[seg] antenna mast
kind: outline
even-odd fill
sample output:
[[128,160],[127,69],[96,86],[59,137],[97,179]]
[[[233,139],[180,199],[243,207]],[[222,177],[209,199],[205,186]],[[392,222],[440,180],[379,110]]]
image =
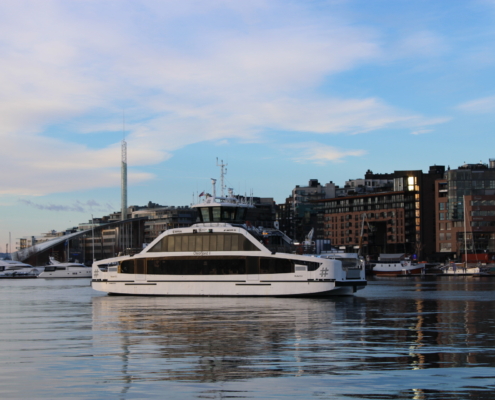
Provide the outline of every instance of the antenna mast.
[[224,191],[225,187],[224,182],[224,177],[227,172],[227,170],[225,167],[229,164],[224,164],[222,159],[220,165],[218,162],[218,156],[217,158],[217,166],[221,167],[221,197],[224,197]]
[[125,114],[123,110],[123,138],[121,148],[121,221],[127,219],[127,144],[125,140]]

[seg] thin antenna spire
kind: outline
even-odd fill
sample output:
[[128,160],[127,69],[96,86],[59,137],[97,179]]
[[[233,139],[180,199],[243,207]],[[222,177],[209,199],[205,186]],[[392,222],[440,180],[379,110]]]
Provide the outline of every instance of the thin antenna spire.
[[125,140],[125,110],[123,110],[123,135],[121,151],[121,221],[127,219],[127,144]]
[[224,191],[225,187],[224,182],[224,177],[227,172],[227,170],[225,167],[229,164],[224,164],[222,159],[220,165],[218,162],[218,156],[217,158],[217,166],[221,167],[221,197],[224,197]]
[[123,140],[125,140],[125,109],[123,109],[123,126],[122,130],[123,136]]

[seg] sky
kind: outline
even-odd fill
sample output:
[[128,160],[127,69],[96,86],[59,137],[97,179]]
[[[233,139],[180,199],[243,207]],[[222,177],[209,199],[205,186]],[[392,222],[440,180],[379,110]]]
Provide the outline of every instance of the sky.
[[159,0],[2,0],[0,6],[0,253],[21,237],[63,230],[120,209],[120,164],[122,139],[127,141],[128,181],[128,205],[190,205],[196,193],[211,190],[210,178],[220,178],[217,160],[228,165],[224,183],[238,193],[272,198],[282,204],[296,185],[306,185],[311,178],[343,186],[346,180],[362,178],[367,170],[385,174],[398,170],[427,170],[432,165],[457,166],[495,159],[495,0],[403,0]]

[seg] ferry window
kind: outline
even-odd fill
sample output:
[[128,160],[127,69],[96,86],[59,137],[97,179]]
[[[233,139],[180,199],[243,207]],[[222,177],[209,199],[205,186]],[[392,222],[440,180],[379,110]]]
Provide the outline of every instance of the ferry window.
[[218,234],[220,235],[216,235],[217,239],[217,242],[216,247],[217,251],[224,251],[224,235],[222,234]]
[[169,236],[168,239],[168,243],[167,250],[168,252],[172,252],[175,251],[175,237],[173,236]]
[[209,235],[210,243],[210,249],[216,249],[217,247],[217,236],[213,235],[211,235],[210,237]]
[[240,235],[239,236],[239,240],[242,240],[242,245],[243,246],[239,245],[239,250],[248,251],[258,251],[259,249],[252,243],[246,238]]
[[188,235],[186,236],[189,236],[188,242],[189,241],[188,245],[187,250],[185,249],[187,248],[183,249],[186,251],[193,251],[195,250],[195,235],[192,236]]
[[219,207],[215,207],[212,209],[213,217],[213,221],[215,222],[219,222],[220,220],[220,212],[221,208]]
[[201,213],[203,222],[210,222],[209,208],[201,208]]
[[222,212],[222,220],[225,221],[231,221],[235,219],[235,208],[229,207],[223,207]]
[[294,271],[294,263],[290,260],[285,259],[267,258],[260,258],[260,273],[263,274],[291,273],[295,272]]
[[174,251],[182,251],[182,242],[184,237],[181,235],[176,235],[175,238],[175,242]]
[[204,251],[260,251],[257,247],[244,236],[240,234],[227,233],[223,234],[198,233],[196,234],[170,235],[165,237],[151,248],[148,252],[181,252]]
[[202,246],[198,251],[209,251],[211,250],[210,245],[210,236],[208,235],[206,235],[201,238],[203,239]]
[[202,246],[203,236],[201,235],[196,235],[195,243],[196,243],[195,247],[195,251],[200,251],[202,250]]
[[181,250],[178,251],[188,251],[189,247],[189,241],[190,237],[187,235],[182,235],[182,243]]
[[136,270],[136,274],[145,274],[145,259],[137,259],[135,260]]
[[133,274],[134,272],[134,260],[125,260],[121,262],[120,267],[120,273],[126,273]]
[[229,235],[232,239],[231,247],[231,251],[238,251],[239,249],[239,240],[241,237],[241,235]]
[[236,220],[239,221],[245,221],[246,217],[247,208],[238,208],[237,211]]
[[[163,275],[227,275],[246,274],[246,259],[243,257],[237,257],[207,258],[207,259],[192,257],[177,259],[147,259],[147,270],[148,274]],[[256,265],[257,271],[257,258],[253,257],[253,265]]]
[[226,234],[228,235],[224,235],[224,251],[231,251],[232,245],[232,235]]
[[164,238],[161,240],[152,247],[153,248],[149,250],[151,251],[156,252],[162,252],[162,245],[164,242],[166,247],[166,239],[168,238]]
[[248,257],[247,260],[247,274],[259,274],[259,264],[258,262],[259,258],[257,257]]

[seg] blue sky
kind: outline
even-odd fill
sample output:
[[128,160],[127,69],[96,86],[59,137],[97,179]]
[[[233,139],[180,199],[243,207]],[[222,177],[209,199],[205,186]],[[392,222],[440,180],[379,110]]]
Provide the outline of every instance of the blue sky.
[[447,1],[348,0],[150,1],[131,0],[0,1],[0,137],[0,166],[3,173],[0,188],[0,251],[4,251],[11,231],[13,246],[17,237],[64,229],[120,209],[120,143],[123,137],[123,111],[125,115],[125,135],[128,146],[129,204],[143,205],[150,201],[166,205],[190,205],[193,193],[210,189],[210,179],[219,177],[216,157],[229,164],[225,183],[239,193],[249,193],[283,202],[296,184],[304,185],[312,178],[343,185],[346,180],[360,178],[369,169],[378,173],[415,169],[426,171],[433,164],[457,167],[465,162],[486,162],[495,156],[493,128],[495,117],[495,0]]

